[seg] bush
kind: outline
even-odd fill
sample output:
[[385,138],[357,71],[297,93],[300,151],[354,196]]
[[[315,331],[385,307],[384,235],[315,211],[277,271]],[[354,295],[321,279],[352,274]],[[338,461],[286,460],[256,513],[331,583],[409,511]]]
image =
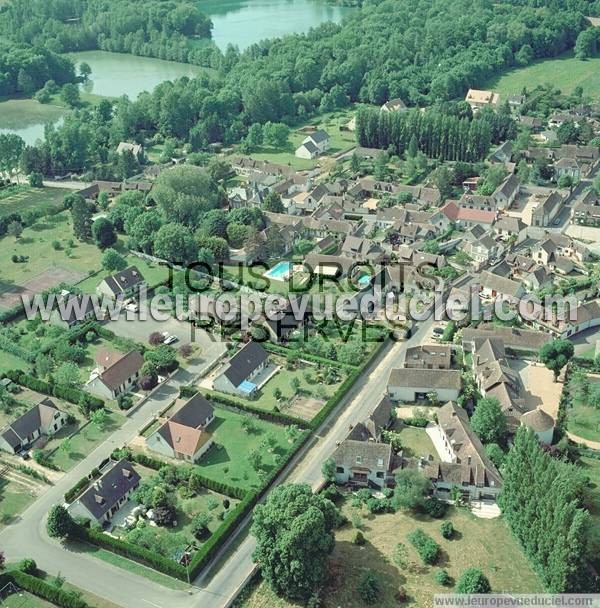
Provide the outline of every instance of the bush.
[[353,537],[353,541],[352,542],[356,545],[360,546],[364,545],[366,541],[364,536],[362,532],[360,530],[356,530]]
[[90,608],[87,603],[74,593],[65,590],[49,584],[40,579],[18,570],[9,573],[8,576],[20,588],[61,608]]
[[379,580],[376,573],[371,570],[367,570],[361,577],[357,588],[358,592],[362,599],[368,606],[376,603],[380,588]]
[[17,566],[18,570],[27,574],[34,576],[37,574],[37,564],[33,559],[27,558],[20,561]]
[[447,571],[442,569],[443,570],[438,571],[435,576],[436,582],[440,584],[441,585],[446,586],[450,584],[451,579]]
[[423,511],[432,517],[438,519],[443,518],[447,511],[447,504],[441,501],[434,497],[433,497],[426,500],[423,505]]
[[408,535],[408,539],[415,548],[417,552],[425,564],[432,565],[437,562],[439,555],[440,547],[436,542],[421,529],[416,529]]
[[442,536],[447,539],[451,539],[454,535],[454,528],[452,522],[448,521],[446,521],[441,524],[440,529]]

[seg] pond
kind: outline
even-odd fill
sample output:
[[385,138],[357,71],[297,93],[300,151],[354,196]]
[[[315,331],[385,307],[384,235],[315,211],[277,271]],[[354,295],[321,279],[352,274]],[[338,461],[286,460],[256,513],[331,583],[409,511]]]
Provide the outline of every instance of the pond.
[[142,91],[151,91],[159,84],[167,80],[174,80],[184,76],[193,77],[205,71],[202,67],[157,59],[103,51],[84,51],[67,55],[77,63],[85,62],[90,65],[92,72],[90,81],[82,85],[84,92],[109,97],[119,97],[126,94],[133,101]]
[[48,104],[41,104],[34,100],[28,99],[19,99],[0,102],[0,133],[12,132],[20,136],[29,145],[34,144],[36,140],[44,138],[44,129],[46,124],[61,122],[66,111],[64,108]]
[[201,10],[212,19],[213,25],[212,38],[222,51],[230,44],[236,45],[242,50],[261,40],[293,33],[302,33],[327,21],[340,22],[345,15],[350,14],[357,9],[350,7],[333,5],[325,0],[203,0],[199,5]]

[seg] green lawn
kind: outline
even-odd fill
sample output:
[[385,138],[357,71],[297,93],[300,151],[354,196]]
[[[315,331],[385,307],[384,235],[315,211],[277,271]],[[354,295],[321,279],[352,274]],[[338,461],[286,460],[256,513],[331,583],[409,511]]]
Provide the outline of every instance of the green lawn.
[[[451,521],[457,531],[456,539],[446,540],[440,535],[440,521],[424,516],[415,517],[402,513],[369,515],[364,508],[360,513],[366,544],[361,547],[351,542],[356,529],[349,525],[335,532],[336,544],[330,560],[329,576],[325,588],[323,605],[327,607],[364,608],[365,604],[357,592],[358,581],[365,569],[374,569],[380,581],[380,590],[376,604],[379,608],[394,608],[400,605],[394,596],[401,585],[406,589],[408,600],[401,605],[417,608],[430,608],[433,604],[433,595],[437,593],[451,593],[453,588],[440,586],[435,580],[436,573],[443,567],[454,580],[468,567],[479,567],[489,579],[494,592],[530,593],[543,592],[543,587],[520,548],[501,519],[478,519],[467,510],[451,507],[445,519]],[[439,566],[424,566],[406,536],[416,528],[421,528],[439,544],[442,550]],[[277,599],[264,582],[241,604],[245,608],[288,608],[295,605]],[[397,543],[405,544],[407,555],[407,567],[398,567],[393,560]],[[354,509],[347,502],[343,507],[344,515],[351,517]]]
[[567,95],[579,86],[583,87],[584,95],[600,98],[600,58],[595,58],[583,61],[574,58],[571,52],[557,58],[538,61],[529,66],[510,70],[487,82],[482,88],[488,88],[503,94],[519,94],[525,86],[530,91],[539,85],[551,84]]
[[[155,287],[165,282],[168,278],[168,269],[158,264],[146,261],[129,253],[126,257],[128,264],[136,266],[144,277],[149,287]],[[77,287],[86,293],[94,293],[97,286],[105,276],[113,273],[101,270],[92,276],[89,276],[77,284]]]
[[[284,433],[284,427],[257,418],[253,418],[255,430],[247,433],[242,427],[242,420],[246,417],[237,412],[216,407],[214,420],[207,429],[215,435],[215,444],[200,460],[198,464],[202,473],[209,478],[239,487],[245,488],[258,487],[259,483],[259,474],[253,469],[248,461],[248,454],[255,449],[259,450],[263,458],[263,469],[268,472],[274,469],[277,465],[276,461],[285,455],[291,448]],[[273,453],[269,453],[268,448],[261,445],[269,433],[275,437],[277,443]]]
[[12,521],[14,517],[23,512],[36,498],[34,494],[27,488],[23,485],[14,481],[1,478],[0,481],[0,529],[7,525]]
[[70,438],[71,447],[70,452],[67,452],[60,447],[62,440],[72,432],[73,428],[65,427],[51,439],[46,448],[46,452],[57,448],[50,456],[50,461],[64,471],[68,471],[89,454],[123,424],[126,419],[123,415],[110,411],[108,417],[107,423],[101,427],[91,422],[80,429],[77,433]]
[[26,592],[20,591],[19,593],[11,595],[2,602],[3,608],[52,608],[54,605],[48,602]]
[[12,354],[2,350],[0,350],[0,373],[15,369],[27,370],[29,366],[28,363]]
[[573,409],[568,410],[568,420],[567,427],[568,431],[581,438],[593,441],[600,441],[600,410],[580,401],[582,400],[573,399]]
[[[311,120],[307,124],[316,126],[327,131],[331,138],[331,147],[322,158],[351,148],[356,145],[355,136],[353,132],[340,129],[349,122],[354,112],[353,107],[346,110],[324,114]],[[257,160],[264,160],[275,163],[290,166],[297,170],[313,169],[320,158],[310,160],[297,158],[294,153],[308,133],[301,133],[296,130],[304,125],[300,125],[291,132],[287,147],[277,148],[263,146],[252,152],[249,156]]]
[[49,204],[55,207],[61,206],[64,198],[71,191],[64,188],[44,187],[46,188],[33,188],[21,184],[21,187],[12,187],[14,193],[9,195],[8,192],[0,191],[0,193],[7,195],[0,198],[0,217],[13,213],[22,213],[30,209],[34,209],[39,205],[45,205]]
[[600,568],[600,459],[586,456],[579,458],[578,463],[590,480],[590,485],[586,494],[585,504],[589,511],[591,516],[591,527],[588,536],[589,548],[589,552],[593,564],[596,569]]
[[405,426],[401,423],[397,422],[393,429],[400,433],[402,449],[405,457],[421,457],[433,456],[434,461],[439,461],[438,454],[431,440],[424,429],[415,427]]

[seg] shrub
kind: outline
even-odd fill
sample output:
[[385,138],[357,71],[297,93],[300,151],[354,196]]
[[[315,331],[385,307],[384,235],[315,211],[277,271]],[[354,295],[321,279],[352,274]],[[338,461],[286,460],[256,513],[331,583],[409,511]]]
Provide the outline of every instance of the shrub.
[[436,574],[435,578],[437,583],[441,585],[446,586],[450,584],[451,579],[447,571],[443,569],[439,571]]
[[361,546],[365,544],[365,538],[363,534],[360,530],[356,530],[353,537],[353,541],[352,542],[356,545]]
[[408,539],[415,548],[424,563],[431,566],[437,562],[439,555],[440,547],[436,542],[421,529],[416,529],[408,535]]
[[47,583],[45,581],[18,570],[14,570],[7,575],[20,588],[36,596],[46,600],[61,608],[90,608],[88,604],[73,592],[70,592]]
[[451,539],[454,535],[454,528],[452,522],[448,521],[446,521],[441,524],[440,529],[442,536],[447,539]]
[[426,500],[423,505],[423,511],[432,517],[439,519],[440,518],[444,517],[447,510],[447,504],[441,501],[434,497],[433,497]]
[[18,570],[27,574],[34,576],[37,574],[37,564],[33,559],[27,558],[20,561],[17,566]]
[[372,570],[367,570],[361,577],[357,589],[359,594],[364,602],[369,605],[376,604],[380,589],[380,584],[376,573]]

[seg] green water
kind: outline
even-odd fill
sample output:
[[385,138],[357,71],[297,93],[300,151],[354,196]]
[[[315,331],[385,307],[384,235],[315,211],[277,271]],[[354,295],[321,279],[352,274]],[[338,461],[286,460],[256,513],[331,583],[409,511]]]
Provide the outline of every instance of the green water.
[[242,50],[254,43],[267,38],[277,37],[292,33],[302,33],[327,21],[340,22],[344,16],[353,12],[353,8],[333,5],[323,0],[202,0],[198,3],[201,10],[210,17],[214,25],[212,33],[213,40],[223,50],[230,43],[237,46]]
[[[293,33],[302,33],[327,21],[340,22],[344,16],[353,12],[355,8],[332,5],[324,0],[199,0],[200,9],[213,20],[213,40],[223,50],[230,44],[236,45],[242,50],[261,40]],[[185,76],[192,77],[205,70],[201,67],[151,58],[100,51],[86,51],[68,54],[77,63],[84,61],[90,65],[92,72],[90,81],[82,86],[85,93],[109,97],[127,96],[134,100],[142,91],[150,91],[163,81],[176,79]],[[59,120],[64,111],[55,108],[51,111],[30,100],[19,100],[8,105],[0,104],[0,132],[12,131],[18,133],[29,145],[43,137],[44,124]]]

